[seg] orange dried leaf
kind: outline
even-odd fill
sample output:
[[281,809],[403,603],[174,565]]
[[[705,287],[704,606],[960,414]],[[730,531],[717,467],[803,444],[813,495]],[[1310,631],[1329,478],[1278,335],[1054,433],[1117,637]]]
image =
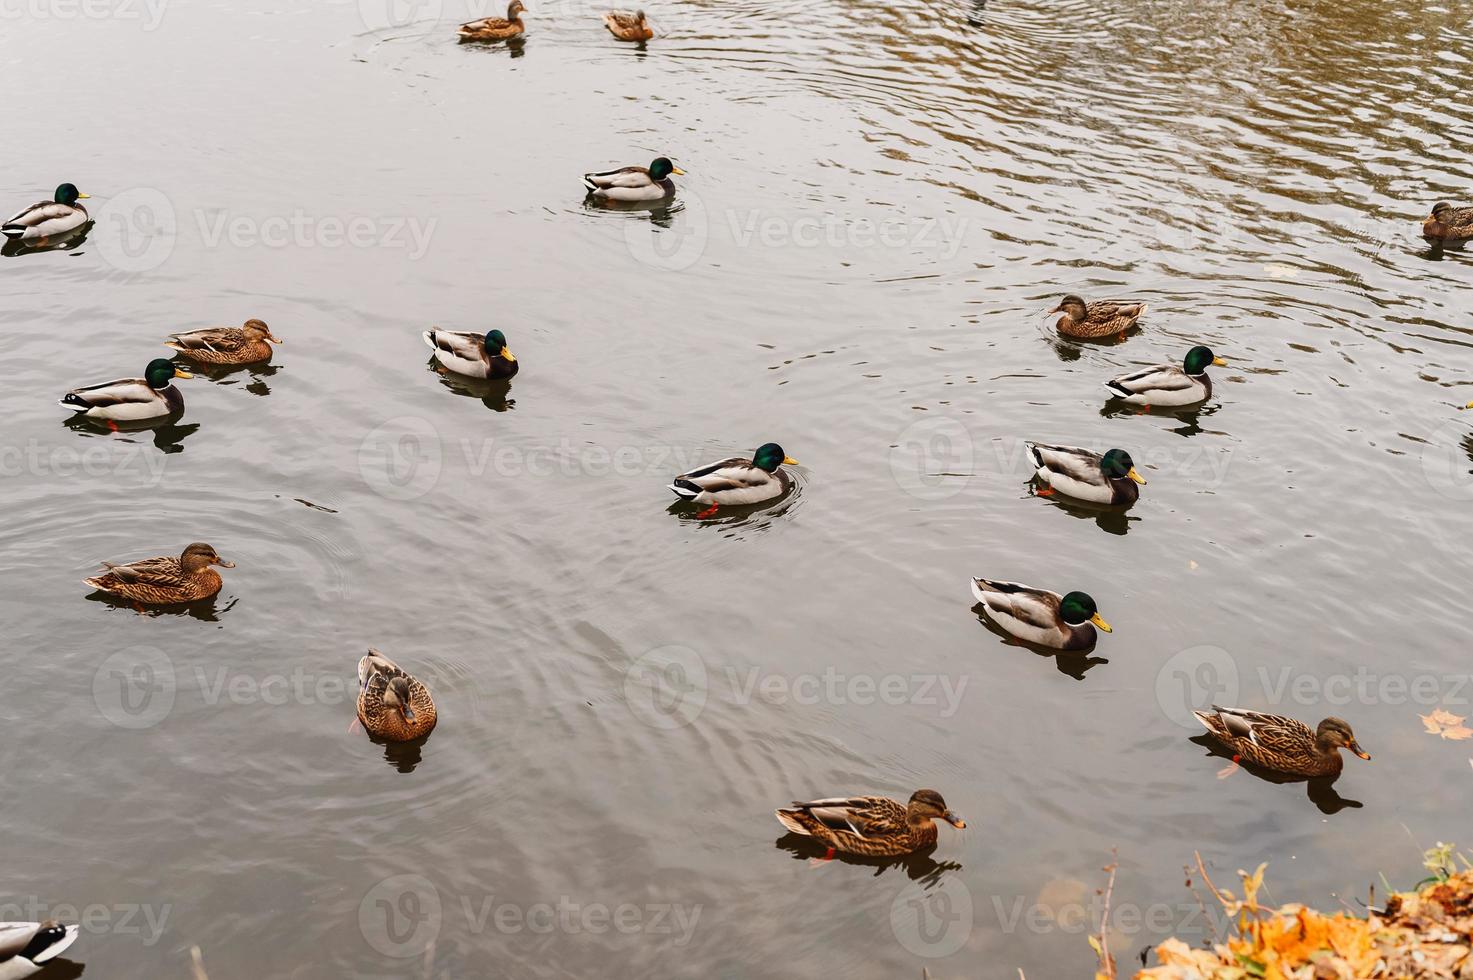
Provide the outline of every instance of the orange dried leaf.
[[1473,730],[1462,724],[1465,720],[1465,716],[1456,716],[1442,708],[1437,708],[1431,714],[1419,716],[1424,723],[1425,733],[1438,735],[1444,739],[1457,740],[1473,738]]

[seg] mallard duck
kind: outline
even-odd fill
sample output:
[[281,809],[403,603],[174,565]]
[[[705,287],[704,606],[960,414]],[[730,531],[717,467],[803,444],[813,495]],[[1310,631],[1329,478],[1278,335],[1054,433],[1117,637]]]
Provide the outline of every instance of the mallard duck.
[[169,335],[165,346],[180,352],[193,361],[214,365],[240,365],[269,361],[272,355],[272,344],[279,344],[283,342],[274,336],[265,322],[252,317],[240,327],[213,327]]
[[399,667],[382,653],[370,648],[368,654],[360,659],[358,669],[360,688],[357,704],[357,718],[371,735],[393,741],[407,741],[427,735],[436,725],[437,717],[435,706],[428,690],[422,683]]
[[64,926],[53,920],[42,922],[0,922],[0,980],[16,980],[33,975],[42,969],[43,965],[65,951],[77,938],[79,929],[77,925]]
[[791,807],[775,810],[776,818],[792,833],[816,838],[828,846],[830,850],[872,857],[887,857],[905,855],[936,844],[938,836],[934,820],[941,819],[960,829],[966,826],[965,821],[949,809],[940,794],[930,788],[915,791],[906,806],[886,797],[868,796],[824,799],[805,802],[795,801]]
[[645,41],[653,38],[654,32],[647,24],[645,11],[639,10],[633,13],[625,11],[610,11],[603,15],[604,22],[609,31],[618,39],[626,41]]
[[583,180],[588,196],[597,201],[632,203],[663,200],[675,194],[676,188],[669,176],[674,175],[684,176],[685,172],[677,167],[667,157],[659,157],[652,161],[649,167],[630,166],[600,173],[585,174]]
[[1094,599],[1085,592],[1074,591],[1065,595],[1016,583],[973,578],[971,588],[974,596],[998,626],[1019,639],[1038,645],[1062,650],[1083,650],[1093,647],[1097,639],[1095,627],[1113,633],[1112,627],[1100,616]]
[[521,0],[511,0],[507,12],[506,18],[489,17],[462,24],[457,31],[462,41],[487,41],[506,40],[520,35],[525,31],[520,15],[527,11]]
[[1211,397],[1212,383],[1205,369],[1210,366],[1226,366],[1226,361],[1216,356],[1207,346],[1197,345],[1189,350],[1182,365],[1162,364],[1150,366],[1115,378],[1105,383],[1112,396],[1133,404],[1149,406],[1175,407],[1198,403]]
[[1040,493],[1046,496],[1056,490],[1076,499],[1103,504],[1129,506],[1137,501],[1139,493],[1138,486],[1147,483],[1135,469],[1129,453],[1120,449],[1112,449],[1101,455],[1085,449],[1027,442],[1027,447],[1037,469],[1036,477],[1050,487]]
[[494,380],[508,379],[517,374],[520,366],[516,358],[507,348],[505,335],[497,328],[484,334],[450,331],[433,328],[422,333],[423,340],[432,350],[437,361],[451,371],[463,375]]
[[192,375],[166,358],[157,358],[148,363],[142,379],[124,379],[70,390],[61,400],[61,404],[91,418],[118,421],[136,421],[165,417],[181,413],[184,408],[182,395],[172,383],[175,378],[190,379]]
[[705,517],[714,514],[720,505],[747,505],[760,503],[782,496],[793,485],[791,476],[778,468],[783,465],[798,465],[798,461],[786,455],[783,449],[775,443],[767,443],[758,448],[751,459],[736,457],[720,460],[676,477],[669,489],[685,500],[711,505],[697,516]]
[[219,592],[223,584],[220,576],[211,566],[233,568],[235,564],[221,558],[210,544],[196,542],[187,546],[179,557],[163,556],[127,563],[102,562],[105,573],[83,580],[92,588],[142,603],[157,605],[168,605],[195,602],[212,597]]
[[1056,324],[1057,331],[1070,337],[1085,338],[1097,338],[1115,334],[1122,334],[1133,326],[1148,309],[1145,302],[1114,300],[1102,300],[1087,304],[1081,297],[1072,294],[1064,297],[1058,305],[1048,313],[1062,313]]
[[1423,229],[1423,236],[1429,240],[1445,242],[1459,242],[1473,239],[1473,207],[1458,208],[1446,202],[1441,202],[1434,206],[1431,215],[1424,220]]
[[84,206],[76,203],[79,199],[87,199],[89,195],[79,192],[76,186],[70,183],[63,183],[56,188],[54,199],[37,203],[17,213],[0,227],[0,233],[8,239],[29,242],[71,232],[91,220]]
[[1338,749],[1345,748],[1368,762],[1372,757],[1359,747],[1349,723],[1335,717],[1324,718],[1315,730],[1292,718],[1236,708],[1225,708],[1213,705],[1211,711],[1193,711],[1211,735],[1236,754],[1264,768],[1300,776],[1320,777],[1338,774],[1344,763]]

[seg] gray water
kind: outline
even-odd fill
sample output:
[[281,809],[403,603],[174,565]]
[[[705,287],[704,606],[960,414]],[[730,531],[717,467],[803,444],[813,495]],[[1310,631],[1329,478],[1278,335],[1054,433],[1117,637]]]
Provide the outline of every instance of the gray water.
[[[1091,902],[1118,847],[1114,948],[1126,969],[1164,937],[1211,938],[1180,871],[1200,849],[1219,886],[1266,860],[1274,899],[1353,907],[1372,882],[1420,878],[1420,850],[1463,831],[1473,792],[1467,745],[1425,735],[1418,714],[1468,711],[1465,599],[1473,455],[1467,253],[1429,251],[1418,224],[1438,199],[1466,200],[1473,14],[1465,5],[1127,0],[1114,4],[688,0],[647,8],[661,35],[643,49],[614,42],[577,0],[533,4],[521,43],[458,46],[454,24],[492,11],[454,1],[398,10],[353,3],[72,6],[53,0],[11,9],[0,45],[9,90],[2,199],[14,211],[68,179],[92,194],[93,230],[72,248],[0,258],[5,404],[2,510],[4,918],[91,917],[53,977],[188,978],[195,945],[212,977],[920,977],[1063,977],[1089,971]],[[179,423],[142,434],[66,425],[56,399],[71,386],[138,374],[169,332],[254,317],[286,341],[270,366],[180,381],[188,409]],[[769,814],[793,798],[937,788],[970,828],[941,827],[936,851],[889,866],[839,860],[816,867]],[[1193,738],[1189,706],[1213,699],[1351,723],[1367,751],[1327,793],[1235,772]],[[1091,592],[1115,629],[1088,659],[1051,657],[1003,642],[971,609],[970,574]],[[86,595],[96,562],[176,552],[199,539],[237,563],[213,604],[150,616]],[[1029,495],[1022,438],[1130,450],[1150,483],[1124,516]],[[697,519],[663,487],[682,468],[773,440],[800,461],[797,492],[776,506]],[[357,657],[372,644],[428,682],[442,720],[425,744],[387,748],[350,729]],[[1184,413],[1108,411],[1101,381],[1138,365],[1179,358],[1197,342],[1226,358],[1207,406]],[[434,373],[418,334],[427,327],[505,331],[523,369],[508,387],[467,390]],[[689,173],[668,211],[610,214],[583,207],[578,176],[665,153]],[[1065,291],[1148,300],[1142,328],[1118,344],[1064,343],[1043,314]]]

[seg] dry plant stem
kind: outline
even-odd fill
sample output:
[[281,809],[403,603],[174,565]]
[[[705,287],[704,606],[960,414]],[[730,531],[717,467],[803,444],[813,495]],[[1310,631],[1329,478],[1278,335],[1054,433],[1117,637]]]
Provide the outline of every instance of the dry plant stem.
[[1108,866],[1109,876],[1105,892],[1100,930],[1100,935],[1102,952],[1101,956],[1105,974],[1112,979],[1116,977],[1116,967],[1109,953],[1108,938],[1108,925],[1113,888],[1118,867],[1118,848],[1112,848],[1112,863]]

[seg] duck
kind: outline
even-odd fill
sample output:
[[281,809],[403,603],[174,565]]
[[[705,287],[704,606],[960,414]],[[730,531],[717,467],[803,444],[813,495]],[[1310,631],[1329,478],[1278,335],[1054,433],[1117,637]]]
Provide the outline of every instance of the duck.
[[242,365],[270,361],[272,354],[272,344],[282,344],[264,321],[252,317],[239,327],[212,327],[170,335],[164,346],[180,352],[192,361],[212,365]]
[[86,208],[76,202],[80,199],[87,199],[90,195],[80,192],[73,183],[62,183],[56,188],[53,200],[40,202],[20,211],[0,226],[0,234],[12,241],[31,242],[60,235],[76,230],[91,220]]
[[221,558],[210,544],[200,542],[188,544],[179,557],[163,556],[127,563],[103,562],[104,573],[84,580],[85,584],[99,590],[141,603],[155,605],[169,605],[196,602],[216,596],[223,584],[221,577],[211,566],[234,568],[234,563]]
[[518,373],[519,363],[507,346],[506,337],[500,329],[493,329],[484,334],[450,331],[433,328],[422,333],[423,339],[441,365],[458,374],[492,380],[509,379]]
[[1129,506],[1137,501],[1139,494],[1138,485],[1145,485],[1146,481],[1135,468],[1130,454],[1123,449],[1110,449],[1102,455],[1080,448],[1025,442],[1037,470],[1036,477],[1049,486],[1039,495],[1048,496],[1056,490],[1072,498],[1100,504]]
[[1427,240],[1445,242],[1462,242],[1473,238],[1473,207],[1458,207],[1446,202],[1440,202],[1434,206],[1431,214],[1423,222],[1423,235]]
[[511,0],[507,12],[506,18],[489,17],[461,24],[457,31],[462,41],[493,41],[510,39],[520,35],[525,31],[520,15],[527,11],[522,0]]
[[1212,705],[1211,711],[1193,711],[1196,717],[1213,737],[1235,753],[1235,761],[1240,756],[1264,768],[1288,774],[1313,778],[1338,775],[1344,766],[1339,748],[1347,749],[1360,758],[1369,761],[1372,757],[1360,747],[1349,724],[1338,717],[1327,717],[1314,729],[1293,718],[1237,708],[1228,708]]
[[860,796],[823,799],[804,802],[795,801],[791,807],[776,810],[775,815],[781,824],[793,833],[816,838],[829,848],[828,858],[838,851],[867,857],[897,857],[933,846],[939,837],[934,820],[943,820],[960,830],[966,827],[965,820],[950,810],[940,793],[930,789],[921,789],[913,793],[906,805],[881,796]]
[[1063,650],[1088,650],[1097,642],[1096,627],[1108,633],[1114,630],[1099,614],[1095,600],[1085,592],[1073,591],[1065,595],[1012,582],[972,578],[971,592],[995,624],[1015,637],[1036,645]]
[[1114,334],[1121,335],[1134,326],[1139,318],[1147,311],[1148,305],[1144,302],[1125,300],[1104,300],[1088,303],[1078,295],[1071,294],[1064,297],[1049,314],[1062,313],[1056,324],[1057,331],[1068,336],[1087,339],[1098,338]]
[[360,687],[357,703],[357,718],[371,735],[391,741],[407,741],[427,735],[437,724],[437,714],[433,700],[426,686],[378,651],[371,648],[358,664]]
[[1156,364],[1109,380],[1104,384],[1112,396],[1128,403],[1147,406],[1175,407],[1201,403],[1212,396],[1212,381],[1205,371],[1208,366],[1226,366],[1226,362],[1205,345],[1196,345],[1188,351],[1181,366],[1170,364]]
[[600,173],[585,174],[583,180],[588,196],[594,200],[622,203],[634,203],[665,200],[677,192],[670,175],[684,176],[685,172],[674,165],[669,158],[661,156],[653,160],[648,167],[630,166]]
[[191,379],[193,375],[167,358],[158,358],[149,362],[140,379],[124,379],[73,389],[60,400],[60,404],[90,418],[113,421],[138,421],[172,416],[184,412],[183,396],[172,383],[174,379]]
[[617,10],[604,13],[603,18],[606,27],[619,40],[638,42],[646,41],[654,37],[654,32],[648,25],[645,12],[639,9],[633,13]]
[[798,461],[786,455],[782,447],[775,443],[766,443],[758,448],[751,459],[736,457],[726,458],[677,476],[668,488],[683,500],[710,505],[696,516],[707,517],[715,513],[720,505],[751,505],[774,499],[786,493],[792,486],[792,476],[779,468],[784,465],[799,465]]
[[54,920],[41,922],[0,922],[0,980],[19,980],[39,972],[45,964],[64,952],[78,937],[79,927],[75,925],[64,926]]

